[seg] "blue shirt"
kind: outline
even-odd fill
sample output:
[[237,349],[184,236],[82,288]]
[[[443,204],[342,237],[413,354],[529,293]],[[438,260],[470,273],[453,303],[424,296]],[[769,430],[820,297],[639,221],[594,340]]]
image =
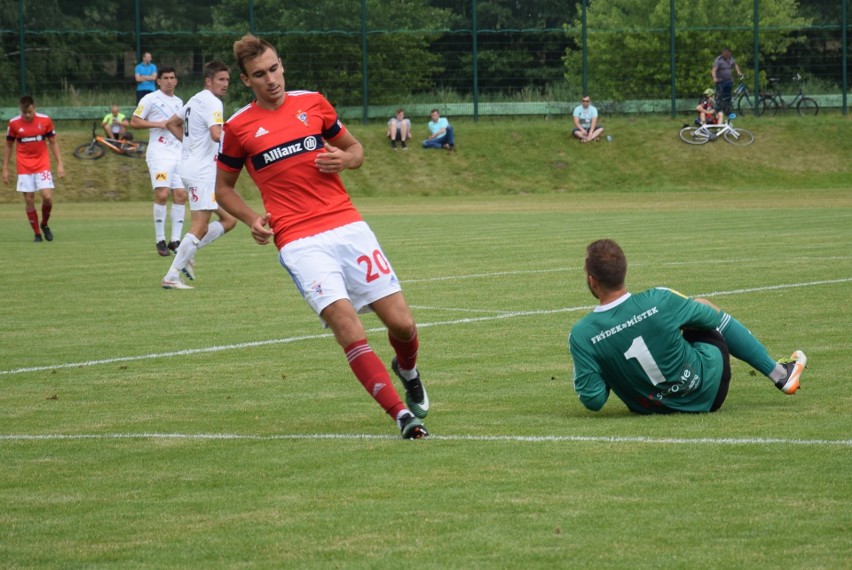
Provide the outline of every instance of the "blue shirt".
[[445,117],[441,117],[436,121],[431,121],[428,123],[428,127],[432,135],[442,130],[442,129],[446,129],[449,125],[448,121]]
[[[157,73],[157,66],[153,63],[146,64],[140,63],[135,66],[135,74],[143,76],[155,74]],[[137,83],[137,91],[155,91],[157,87],[155,81],[151,80],[148,80]]]

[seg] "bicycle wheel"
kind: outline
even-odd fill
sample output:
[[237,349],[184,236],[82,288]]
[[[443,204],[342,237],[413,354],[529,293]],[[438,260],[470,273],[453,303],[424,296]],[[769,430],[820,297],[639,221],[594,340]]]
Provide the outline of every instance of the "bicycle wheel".
[[96,143],[93,142],[80,145],[73,150],[73,154],[76,158],[86,160],[93,160],[101,158],[104,155],[105,151],[103,147]]
[[742,117],[747,116],[751,116],[755,115],[754,102],[749,94],[743,94],[738,97],[736,104],[737,111],[737,115]]
[[777,114],[779,107],[778,101],[771,97],[765,96],[761,98],[761,114],[765,116],[771,116],[773,117]]
[[744,146],[752,144],[755,139],[754,135],[748,130],[739,128],[733,128],[733,133],[729,130],[724,133],[723,137],[725,141],[733,145]]
[[133,158],[140,158],[144,157],[147,149],[147,143],[143,142],[137,143],[130,143],[125,152],[125,156]]
[[816,101],[807,97],[803,97],[797,105],[797,110],[800,116],[816,116],[819,111],[819,107]]
[[681,129],[679,133],[680,139],[689,144],[698,145],[707,143],[710,139],[706,130],[702,130],[696,127],[687,126]]

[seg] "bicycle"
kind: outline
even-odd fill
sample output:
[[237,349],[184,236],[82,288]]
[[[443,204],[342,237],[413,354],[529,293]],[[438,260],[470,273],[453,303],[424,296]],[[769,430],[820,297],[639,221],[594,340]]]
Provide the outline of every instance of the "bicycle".
[[744,78],[740,76],[740,82],[732,92],[732,100],[734,100],[736,105],[737,115],[742,116],[747,116],[755,113],[754,103],[757,99],[753,100],[747,86],[744,82]]
[[744,146],[752,144],[755,139],[754,135],[748,130],[739,128],[734,128],[732,122],[738,115],[731,113],[727,121],[721,124],[704,124],[698,127],[685,125],[680,131],[679,135],[681,139],[688,144],[699,145],[715,140],[721,137],[728,143],[739,146]]
[[73,150],[73,154],[76,158],[86,160],[93,160],[101,158],[105,153],[105,147],[120,155],[132,158],[140,158],[144,157],[147,147],[148,142],[136,142],[131,139],[120,139],[108,138],[97,134],[97,123],[94,123],[92,131],[92,138],[91,142],[80,145]]
[[771,116],[775,116],[779,109],[787,109],[795,107],[799,115],[804,116],[816,116],[819,111],[819,107],[816,101],[804,95],[801,83],[803,79],[798,72],[792,79],[798,83],[798,92],[792,101],[788,104],[783,98],[776,85],[782,81],[778,78],[768,78],[769,88],[766,93],[761,95],[761,103],[762,113]]

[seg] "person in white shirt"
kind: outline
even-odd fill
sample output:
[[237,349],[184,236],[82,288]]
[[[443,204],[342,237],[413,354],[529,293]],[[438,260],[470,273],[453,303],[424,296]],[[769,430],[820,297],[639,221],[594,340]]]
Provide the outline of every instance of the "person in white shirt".
[[[131,118],[131,128],[149,128],[149,143],[146,155],[146,159],[154,192],[153,217],[157,252],[162,256],[169,256],[170,252],[175,252],[180,243],[185,215],[185,204],[187,195],[178,172],[181,152],[181,142],[166,127],[166,122],[183,106],[183,101],[174,94],[178,81],[174,67],[165,67],[157,71],[157,80],[158,90],[144,96],[140,101]],[[167,201],[170,193],[172,194],[171,221],[171,234],[169,242],[165,242],[165,224],[168,212]]]
[[[193,289],[181,280],[181,271],[191,280],[195,280],[194,259],[197,250],[222,236],[236,225],[236,219],[218,206],[215,198],[216,162],[223,125],[223,105],[221,99],[227,91],[230,77],[228,67],[220,61],[211,61],[204,66],[204,89],[196,94],[167,121],[166,126],[176,137],[182,140],[182,151],[180,174],[188,194],[191,214],[191,226],[179,245],[169,270],[161,282],[162,287],[168,289]],[[210,223],[210,218],[215,211],[220,220]]]
[[573,112],[573,121],[575,126],[572,132],[574,136],[578,138],[581,143],[598,140],[604,129],[598,123],[598,110],[591,104],[589,95],[584,95],[581,100],[581,104],[576,107]]

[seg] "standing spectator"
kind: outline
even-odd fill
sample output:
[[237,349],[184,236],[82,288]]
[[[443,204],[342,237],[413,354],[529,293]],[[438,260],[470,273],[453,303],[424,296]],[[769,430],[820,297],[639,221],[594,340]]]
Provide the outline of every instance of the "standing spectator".
[[[180,110],[183,104],[182,100],[174,94],[178,81],[174,67],[165,67],[157,71],[157,80],[158,90],[143,97],[135,110],[130,123],[133,128],[150,128],[146,160],[154,193],[153,217],[155,232],[155,241],[157,252],[162,256],[170,256],[170,251],[175,253],[180,243],[185,215],[185,204],[187,196],[179,170],[181,154],[181,142],[166,127],[167,121]],[[172,195],[171,220],[171,235],[169,243],[165,242],[165,222],[167,215],[167,201],[170,191]]]
[[[48,150],[49,145],[56,160],[56,168],[60,177],[64,177],[65,172],[52,120],[46,115],[37,113],[33,98],[27,95],[20,98],[19,102],[20,114],[9,121],[6,138],[7,143],[3,161],[2,174],[4,183],[9,184],[9,164],[13,146],[17,143],[16,153],[17,191],[24,195],[26,213],[35,236],[34,242],[42,242],[42,231],[47,241],[53,241],[53,234],[48,225],[52,208],[52,191],[54,187]],[[36,191],[40,192],[42,201],[42,219],[40,225],[34,203],[34,195]]]
[[120,139],[125,137],[127,128],[130,124],[125,115],[121,113],[118,105],[112,105],[109,113],[105,115],[102,121],[102,126],[107,138],[111,138]]
[[146,95],[156,90],[157,66],[152,63],[152,54],[149,52],[144,52],[142,56],[142,61],[135,66],[135,79],[137,84],[136,95],[136,100],[137,104]]
[[442,148],[449,151],[455,150],[454,143],[454,132],[452,127],[446,118],[441,117],[438,109],[433,109],[430,114],[431,120],[427,125],[431,134],[428,139],[423,141],[423,148]]
[[625,286],[627,261],[623,251],[615,241],[604,239],[593,242],[587,247],[585,263],[586,284],[600,305],[574,325],[569,336],[570,351],[574,362],[573,384],[582,404],[592,411],[601,410],[612,390],[634,413],[711,412],[719,409],[727,396],[730,379],[729,355],[746,362],[767,377],[776,388],[789,395],[797,392],[807,359],[802,351],[796,350],[789,359],[774,361],[763,345],[738,321],[705,299],[692,299],[668,288],[657,287],[632,295]]
[[390,140],[391,148],[397,150],[397,142],[401,142],[401,146],[404,150],[408,150],[407,141],[411,139],[411,122],[405,115],[404,109],[398,108],[395,113],[395,116],[389,119],[387,135]]
[[[351,201],[338,172],[361,167],[365,155],[361,143],[344,127],[330,103],[319,92],[285,91],[284,67],[273,45],[248,34],[233,44],[243,83],[252,89],[256,99],[227,120],[219,160],[216,193],[222,207],[248,225],[256,242],[263,245],[273,238],[282,264],[309,305],[332,331],[358,381],[396,423],[404,439],[419,439],[429,435],[419,418],[426,417],[430,405],[416,366],[419,343],[416,325],[397,279],[376,238]],[[403,404],[383,363],[367,342],[365,329],[357,313],[373,310],[388,329],[388,339],[395,353],[391,367],[405,386],[407,407]],[[261,193],[266,212],[262,216],[249,207],[234,189],[242,168],[246,169]]]
[[724,47],[720,55],[715,58],[711,71],[712,80],[716,85],[716,100],[721,110],[727,115],[731,113],[732,106],[733,70],[735,70],[741,80],[743,75],[737,63],[733,57],[730,47]]
[[[180,242],[171,265],[160,286],[167,289],[192,289],[179,278],[182,271],[190,280],[195,280],[194,258],[198,249],[204,247],[229,231],[236,225],[236,219],[218,206],[215,193],[216,175],[216,157],[222,135],[223,117],[223,104],[221,100],[229,86],[229,68],[221,61],[211,61],[204,66],[204,89],[197,93],[167,121],[166,126],[176,137],[182,140],[182,154],[179,171],[190,200],[191,228]],[[210,223],[211,216],[215,211],[219,217],[218,221]]]
[[581,99],[581,105],[578,105],[573,111],[573,122],[575,126],[572,132],[574,136],[578,138],[581,143],[598,140],[604,129],[598,123],[598,112],[595,106],[591,105],[590,99],[590,95],[584,95]]

